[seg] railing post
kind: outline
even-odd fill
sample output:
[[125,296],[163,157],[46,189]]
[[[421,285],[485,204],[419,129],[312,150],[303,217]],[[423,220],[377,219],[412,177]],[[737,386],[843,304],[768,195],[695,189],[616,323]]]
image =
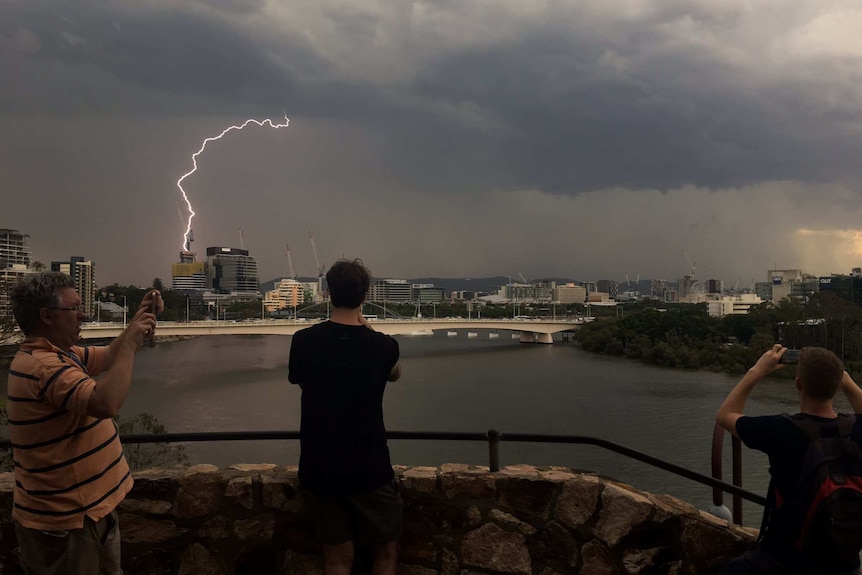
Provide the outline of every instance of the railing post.
[[[733,472],[733,484],[738,487],[742,487],[742,446],[741,441],[737,436],[732,436],[732,450]],[[742,509],[742,498],[737,494],[733,494],[733,521],[738,525],[742,525],[743,510]]]
[[501,435],[497,430],[491,429],[487,433],[489,452],[489,467],[491,472],[496,472],[500,470],[499,447]]
[[[714,427],[712,443],[711,464],[712,477],[719,480],[723,479],[723,447],[725,430],[716,422]],[[734,514],[724,505],[723,498],[724,493],[719,487],[713,487],[713,505],[708,508],[707,511],[720,518],[740,524],[740,520],[737,520],[735,512],[735,504],[738,498],[734,495]],[[734,467],[734,476],[737,471]]]

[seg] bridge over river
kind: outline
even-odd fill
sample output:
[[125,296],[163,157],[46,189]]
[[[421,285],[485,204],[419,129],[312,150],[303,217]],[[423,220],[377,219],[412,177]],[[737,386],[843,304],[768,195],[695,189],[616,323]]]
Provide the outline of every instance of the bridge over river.
[[[375,330],[390,335],[421,335],[444,330],[448,333],[455,333],[459,330],[466,330],[469,336],[479,329],[519,332],[521,343],[532,343],[553,344],[553,333],[574,331],[583,320],[474,319],[449,318],[435,319],[419,318],[415,319],[400,319],[368,320]],[[248,335],[291,335],[322,320],[267,319],[248,321],[204,321],[182,322],[158,322],[157,335],[162,336]],[[87,339],[116,337],[123,329],[123,324],[112,322],[83,324],[81,337]]]

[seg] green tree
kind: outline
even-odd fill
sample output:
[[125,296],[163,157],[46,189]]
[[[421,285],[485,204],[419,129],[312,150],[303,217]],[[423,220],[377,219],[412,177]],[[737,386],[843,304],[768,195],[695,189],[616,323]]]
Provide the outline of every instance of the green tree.
[[[155,467],[163,467],[186,464],[188,460],[184,446],[173,443],[139,443],[137,444],[124,444],[125,455],[131,469],[137,470]],[[116,419],[121,435],[130,434],[143,434],[166,433],[166,428],[156,417],[148,413],[140,413],[125,421],[119,415]]]

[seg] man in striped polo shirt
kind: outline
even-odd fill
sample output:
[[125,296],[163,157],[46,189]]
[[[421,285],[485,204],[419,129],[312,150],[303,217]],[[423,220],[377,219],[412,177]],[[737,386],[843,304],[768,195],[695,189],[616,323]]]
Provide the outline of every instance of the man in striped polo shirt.
[[119,531],[115,509],[132,487],[132,480],[113,419],[128,396],[135,354],[147,336],[154,333],[157,318],[150,311],[164,309],[158,290],[149,291],[127,327],[109,346],[77,347],[82,319],[86,318],[72,278],[62,273],[46,272],[28,276],[13,289],[11,300],[15,319],[26,337],[10,366],[8,385],[8,411],[10,438],[13,445],[15,483],[13,515],[23,568],[27,575],[121,575]]

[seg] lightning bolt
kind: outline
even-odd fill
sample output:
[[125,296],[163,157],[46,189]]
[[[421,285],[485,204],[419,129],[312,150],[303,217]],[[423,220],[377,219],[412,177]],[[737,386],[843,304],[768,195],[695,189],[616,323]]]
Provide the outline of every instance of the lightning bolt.
[[241,130],[250,124],[254,124],[260,127],[267,126],[274,129],[286,128],[289,124],[289,120],[285,113],[283,124],[274,124],[271,119],[266,119],[262,121],[254,119],[249,119],[240,125],[233,125],[225,129],[217,136],[207,138],[203,141],[199,150],[192,155],[193,168],[179,179],[176,184],[180,191],[188,209],[189,215],[183,239],[182,249],[187,252],[189,248],[189,243],[188,239],[191,229],[192,218],[196,215],[187,194],[182,185],[183,181],[197,171],[198,167],[197,160],[199,155],[205,151],[208,143],[220,139],[230,132],[236,130]]

